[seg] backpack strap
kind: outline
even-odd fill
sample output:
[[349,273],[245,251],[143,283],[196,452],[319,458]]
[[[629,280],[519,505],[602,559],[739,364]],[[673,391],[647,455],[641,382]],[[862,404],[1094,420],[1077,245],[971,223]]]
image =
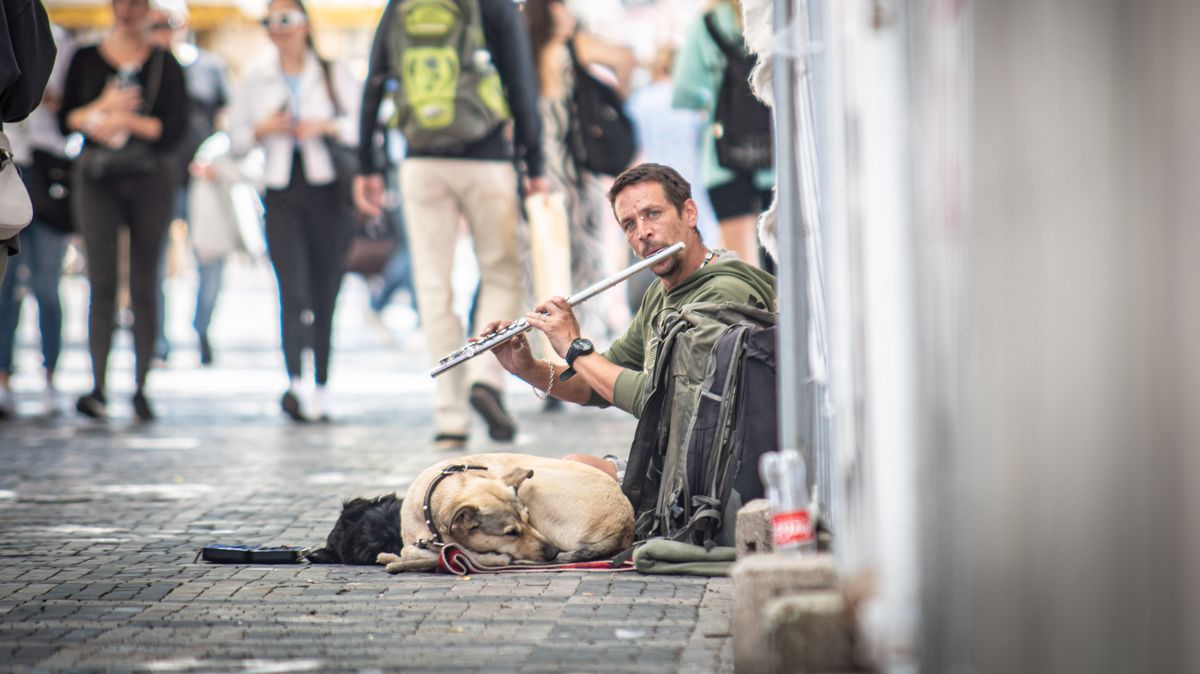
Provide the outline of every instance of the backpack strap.
[[732,60],[741,59],[745,59],[746,55],[743,50],[739,49],[737,45],[732,44],[721,32],[716,25],[715,12],[711,11],[704,14],[704,23],[710,36],[723,53],[727,59]]

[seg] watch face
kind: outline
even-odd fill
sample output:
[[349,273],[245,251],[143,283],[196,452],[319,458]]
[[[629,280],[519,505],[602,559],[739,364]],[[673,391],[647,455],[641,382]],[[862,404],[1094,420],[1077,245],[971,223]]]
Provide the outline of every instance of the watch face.
[[570,368],[577,357],[591,353],[595,350],[591,341],[585,338],[577,338],[571,344],[565,359]]

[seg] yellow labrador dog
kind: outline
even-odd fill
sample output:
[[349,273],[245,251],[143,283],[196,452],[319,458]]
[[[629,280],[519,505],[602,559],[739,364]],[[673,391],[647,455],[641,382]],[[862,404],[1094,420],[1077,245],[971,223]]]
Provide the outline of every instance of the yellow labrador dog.
[[400,518],[403,547],[399,556],[383,552],[376,560],[393,573],[412,570],[429,570],[435,567],[441,543],[456,543],[474,558],[486,566],[519,563],[574,562],[605,558],[631,546],[633,537],[633,508],[615,480],[603,471],[580,462],[509,453],[490,453],[445,460],[425,469],[411,484],[401,506]]

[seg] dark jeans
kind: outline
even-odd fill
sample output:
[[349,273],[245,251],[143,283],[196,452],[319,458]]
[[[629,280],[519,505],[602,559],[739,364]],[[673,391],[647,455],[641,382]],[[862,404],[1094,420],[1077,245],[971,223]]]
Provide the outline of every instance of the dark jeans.
[[289,186],[283,189],[267,189],[264,202],[267,240],[270,258],[276,273],[280,293],[281,335],[287,373],[292,378],[301,377],[301,354],[306,346],[313,350],[316,384],[323,385],[327,382],[334,310],[344,270],[344,257],[350,234],[345,207],[341,205],[335,185],[309,186],[304,174],[300,157],[295,156]]
[[[196,260],[198,280],[193,326],[198,336],[207,338],[207,332],[222,284],[222,274],[226,260],[223,258],[209,261]],[[155,350],[157,356],[164,357],[169,353],[170,344],[166,336],[165,323],[165,296],[163,291],[167,253],[169,248],[169,238],[164,237],[158,270],[158,278],[159,290],[157,298],[159,314]],[[176,190],[174,209],[172,219],[186,219],[188,192],[186,186]]]
[[117,245],[119,227],[126,226],[129,231],[129,269],[128,282],[134,319],[133,330],[137,387],[142,389],[150,370],[158,324],[158,265],[163,242],[174,203],[174,178],[167,170],[135,179],[108,181],[87,180],[82,174],[80,162],[76,162],[74,179],[73,204],[75,219],[80,228],[87,256],[88,277],[91,288],[88,329],[88,340],[95,390],[103,392],[106,386],[107,365],[116,319],[116,296],[119,278]]
[[19,289],[23,286],[32,293],[38,305],[38,319],[44,369],[52,372],[57,366],[62,344],[62,308],[59,292],[63,260],[70,236],[54,230],[36,219],[21,233],[22,252],[11,259],[9,271],[0,284],[0,372],[12,373],[15,335],[19,320],[23,297]]

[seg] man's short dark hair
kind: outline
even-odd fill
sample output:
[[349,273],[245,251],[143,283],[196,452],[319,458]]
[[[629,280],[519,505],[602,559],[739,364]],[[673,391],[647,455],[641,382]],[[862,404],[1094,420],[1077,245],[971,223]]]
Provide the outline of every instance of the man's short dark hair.
[[616,177],[607,195],[611,207],[615,210],[615,200],[620,193],[630,186],[644,182],[656,182],[661,185],[666,196],[675,207],[680,214],[686,202],[692,197],[690,184],[674,169],[664,165],[653,163],[643,163],[625,170]]

